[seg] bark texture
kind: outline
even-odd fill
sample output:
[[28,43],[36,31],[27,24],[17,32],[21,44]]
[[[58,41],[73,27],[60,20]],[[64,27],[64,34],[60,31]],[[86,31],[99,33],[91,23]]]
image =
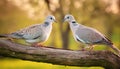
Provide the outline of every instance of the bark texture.
[[0,39],[0,56],[7,57],[15,58],[25,60],[39,62],[51,63],[54,64],[59,65],[76,66],[88,67],[93,66],[97,66],[104,67],[106,69],[120,69],[120,57],[109,51],[78,51],[66,50],[53,48],[41,47],[32,47],[19,44],[12,42],[8,40]]

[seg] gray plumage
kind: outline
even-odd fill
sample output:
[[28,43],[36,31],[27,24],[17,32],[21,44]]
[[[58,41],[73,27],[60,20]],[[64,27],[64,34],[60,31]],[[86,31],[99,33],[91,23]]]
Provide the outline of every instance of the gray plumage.
[[10,34],[4,34],[0,35],[0,37],[6,37],[20,39],[24,39],[26,42],[31,43],[43,42],[47,40],[51,32],[52,28],[52,24],[55,20],[55,17],[51,15],[50,15],[46,17],[45,21],[41,24],[36,24],[25,28],[17,31]]
[[85,26],[77,23],[73,16],[71,15],[67,15],[64,17],[64,21],[67,21],[69,23],[70,27],[71,31],[72,29],[73,36],[76,42],[77,40],[78,43],[82,43],[81,42],[89,46],[92,46],[96,44],[104,44],[109,46],[120,54],[120,50],[116,47],[113,45],[113,43],[102,34],[98,31],[97,30],[90,27]]

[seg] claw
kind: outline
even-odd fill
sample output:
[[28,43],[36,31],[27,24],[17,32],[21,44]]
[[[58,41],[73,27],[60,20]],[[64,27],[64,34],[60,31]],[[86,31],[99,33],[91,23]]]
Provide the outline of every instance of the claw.
[[33,43],[32,46],[37,47],[42,47],[44,46],[39,43]]
[[86,51],[86,49],[84,48],[82,48],[81,51]]

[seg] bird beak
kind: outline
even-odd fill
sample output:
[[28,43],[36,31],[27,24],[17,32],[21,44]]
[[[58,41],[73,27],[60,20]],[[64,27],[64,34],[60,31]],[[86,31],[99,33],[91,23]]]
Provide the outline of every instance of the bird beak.
[[58,23],[56,22],[58,21],[54,20],[55,23]]

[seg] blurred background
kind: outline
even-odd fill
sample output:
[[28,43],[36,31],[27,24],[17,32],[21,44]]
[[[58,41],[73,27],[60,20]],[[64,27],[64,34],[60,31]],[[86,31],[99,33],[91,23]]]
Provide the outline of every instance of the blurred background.
[[[47,15],[51,14],[55,16],[57,20],[58,23],[54,23],[53,25],[53,29],[51,35],[48,40],[48,41],[43,44],[49,46],[50,46],[58,48],[69,49],[76,50],[80,50],[80,44],[77,44],[74,40],[72,36],[72,34],[69,28],[68,23],[62,23],[62,20],[65,14],[72,14],[78,22],[84,25],[92,27],[98,30],[102,33],[108,38],[120,49],[120,0],[0,0],[0,34],[4,34],[13,32],[20,29],[31,25],[36,24],[42,23]],[[0,57],[0,69],[104,69],[101,67],[81,67],[65,66],[55,65],[44,63],[40,63],[28,61],[9,58]],[[96,50],[110,50],[112,51],[109,47],[102,45],[98,45],[93,49]],[[25,43],[22,41],[16,41],[18,42]]]

